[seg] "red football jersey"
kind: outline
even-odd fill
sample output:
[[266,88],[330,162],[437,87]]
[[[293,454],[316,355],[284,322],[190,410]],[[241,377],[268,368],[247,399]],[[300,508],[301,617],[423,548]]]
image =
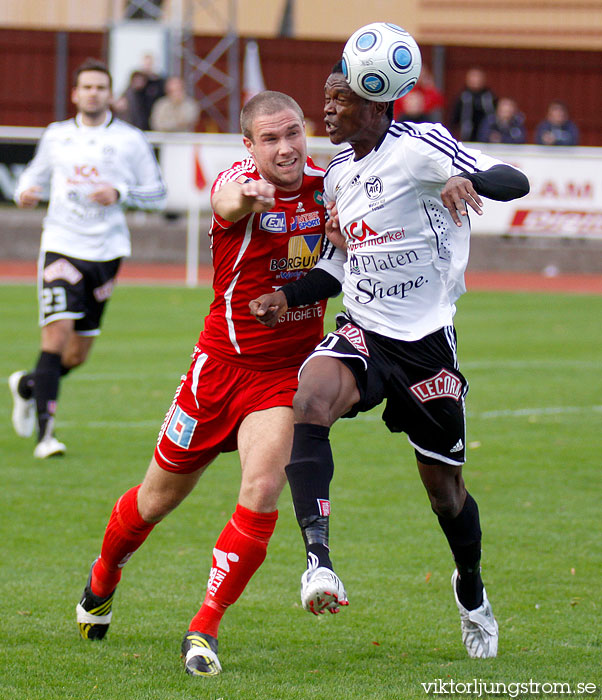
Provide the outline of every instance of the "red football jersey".
[[[214,213],[210,232],[214,272],[213,288],[215,296],[199,339],[199,346],[211,356],[235,365],[257,369],[298,366],[322,338],[325,301],[290,309],[273,330],[262,325],[249,313],[249,301],[303,276],[318,262],[321,252],[325,222],[325,211],[323,205],[323,170],[307,159],[301,188],[295,192],[276,190],[274,207],[268,212],[257,214],[253,213],[234,223],[226,221]],[[226,183],[243,177],[255,180],[261,179],[253,160],[249,157],[220,174],[213,185],[212,194]]]

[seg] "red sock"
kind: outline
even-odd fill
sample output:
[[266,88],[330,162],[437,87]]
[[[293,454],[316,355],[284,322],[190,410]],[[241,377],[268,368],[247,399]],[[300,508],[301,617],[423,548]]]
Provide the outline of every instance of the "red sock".
[[226,609],[236,601],[255,572],[265,559],[269,540],[274,530],[279,511],[268,513],[254,512],[238,504],[234,513],[217,540],[213,553],[213,560],[206,597],[200,610],[193,618],[189,626],[189,630],[201,632],[217,637],[220,621]]
[[91,586],[92,592],[97,596],[106,597],[114,590],[121,578],[121,570],[135,551],[140,547],[155,525],[155,523],[148,523],[141,518],[137,506],[137,496],[140,484],[123,494],[116,504],[112,512],[105,532],[100,555],[93,568]]

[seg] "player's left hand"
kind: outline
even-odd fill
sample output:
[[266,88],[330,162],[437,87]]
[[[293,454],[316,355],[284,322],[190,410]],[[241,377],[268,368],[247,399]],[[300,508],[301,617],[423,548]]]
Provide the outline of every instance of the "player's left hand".
[[89,196],[90,200],[103,206],[109,206],[117,202],[119,195],[118,191],[110,184],[106,184],[98,186]]
[[452,176],[446,183],[441,192],[441,199],[444,205],[448,210],[457,226],[462,226],[462,221],[460,217],[467,217],[467,203],[478,215],[482,215],[482,201],[475,189],[471,181],[464,177],[458,176]]

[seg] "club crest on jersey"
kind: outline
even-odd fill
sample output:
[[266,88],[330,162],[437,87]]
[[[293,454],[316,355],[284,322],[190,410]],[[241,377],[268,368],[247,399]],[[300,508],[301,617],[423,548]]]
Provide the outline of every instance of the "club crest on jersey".
[[172,416],[166,429],[165,434],[173,443],[184,449],[188,449],[190,445],[193,436],[197,421],[185,413],[180,406],[176,406]]
[[317,263],[320,257],[322,234],[307,234],[294,236],[290,238],[288,245],[288,254],[286,258],[274,259],[270,259],[270,271],[288,271],[310,269]]
[[455,400],[459,400],[462,394],[462,382],[457,376],[443,368],[438,374],[411,386],[410,389],[420,402],[424,403],[431,400],[444,397],[451,398]]
[[366,356],[370,356],[363,331],[352,324],[349,323],[334,331],[334,333],[343,337],[357,350]]
[[286,216],[284,212],[265,212],[260,215],[259,228],[268,232],[275,233],[283,233],[287,231]]
[[364,185],[364,189],[369,199],[378,199],[383,193],[384,188],[382,180],[376,176],[371,176],[365,181]]

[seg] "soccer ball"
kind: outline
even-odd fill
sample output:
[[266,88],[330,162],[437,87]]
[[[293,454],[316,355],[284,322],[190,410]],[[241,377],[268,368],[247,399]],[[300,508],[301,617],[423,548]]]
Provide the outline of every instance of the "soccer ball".
[[422,63],[419,47],[411,35],[401,27],[390,23],[376,22],[367,25],[357,30],[348,40],[344,48],[342,60],[342,70],[347,83],[356,94],[371,101],[387,102],[395,100],[406,94],[415,86],[420,74]]

